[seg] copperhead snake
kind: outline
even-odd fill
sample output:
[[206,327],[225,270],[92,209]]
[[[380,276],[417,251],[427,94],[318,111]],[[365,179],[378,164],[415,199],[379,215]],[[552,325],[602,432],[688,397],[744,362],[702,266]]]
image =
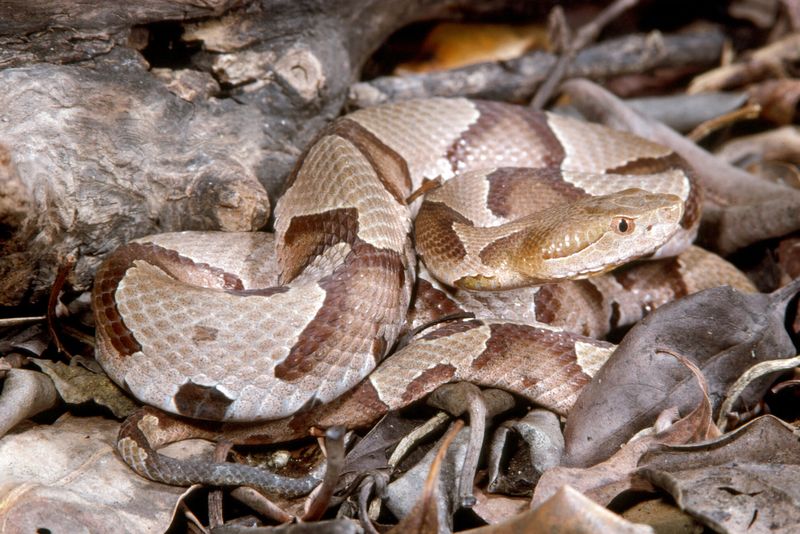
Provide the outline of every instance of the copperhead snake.
[[[272,481],[239,467],[222,475],[219,463],[188,474],[183,466],[165,461],[150,449],[176,438],[183,424],[212,439],[223,433],[232,442],[259,443],[303,437],[311,426],[365,426],[381,414],[419,399],[443,383],[459,380],[506,389],[564,415],[614,346],[590,337],[661,299],[651,282],[628,270],[609,278],[584,279],[642,257],[657,258],[675,274],[692,262],[704,265],[694,272],[707,275],[710,258],[695,248],[673,259],[696,235],[702,195],[680,158],[660,145],[597,125],[501,103],[451,99],[425,99],[356,111],[332,123],[302,155],[275,210],[275,239],[266,234],[162,234],[136,240],[112,253],[97,272],[93,295],[97,332],[97,359],[113,380],[146,404],[186,418],[225,422],[220,425],[159,418],[155,410],[146,409],[124,423],[118,446],[123,457],[139,474],[170,483],[251,484],[268,490]],[[431,318],[420,303],[427,302],[440,315],[459,309],[458,298],[484,308],[478,319],[455,321],[423,333],[373,371],[396,343],[414,294],[417,324]],[[496,294],[498,301],[526,292],[530,300],[494,317],[493,299],[467,290],[517,288],[532,284],[536,288]],[[636,304],[612,306],[601,301],[616,286],[639,287]],[[432,179],[446,182],[419,201],[405,202],[410,195]],[[693,286],[672,276],[670,292],[684,293],[718,282],[701,281]],[[430,273],[419,277],[410,232],[416,214],[416,249]],[[751,288],[742,275],[715,263],[730,283]],[[578,312],[566,311],[567,298],[585,299]]]

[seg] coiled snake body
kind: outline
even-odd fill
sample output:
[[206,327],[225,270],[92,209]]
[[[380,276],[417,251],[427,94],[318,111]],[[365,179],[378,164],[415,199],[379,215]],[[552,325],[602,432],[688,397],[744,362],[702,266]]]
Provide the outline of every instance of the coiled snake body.
[[[504,387],[565,414],[588,377],[586,371],[602,362],[611,345],[540,324],[529,326],[498,320],[458,321],[421,336],[367,378],[396,342],[412,297],[417,267],[410,231],[416,210],[416,248],[427,267],[440,281],[463,290],[498,289],[582,278],[607,271],[636,258],[673,256],[693,240],[699,217],[700,195],[681,159],[662,146],[600,126],[504,104],[456,99],[425,99],[360,110],[332,123],[302,156],[275,211],[275,265],[265,260],[272,246],[271,238],[243,233],[219,238],[193,234],[163,234],[138,240],[113,252],[97,273],[93,298],[97,327],[97,358],[111,378],[145,403],[180,416],[232,423],[283,419],[274,425],[275,439],[296,437],[347,402],[384,411],[420,397],[445,381],[464,380]],[[148,475],[147,456],[132,437],[119,445],[125,459]],[[460,176],[428,194],[422,204],[405,200],[428,180],[446,180]],[[141,415],[123,428],[125,436],[141,433],[146,417]],[[433,279],[417,290],[419,299],[438,284]],[[550,306],[563,306],[551,291]],[[526,360],[524,368],[511,367]]]

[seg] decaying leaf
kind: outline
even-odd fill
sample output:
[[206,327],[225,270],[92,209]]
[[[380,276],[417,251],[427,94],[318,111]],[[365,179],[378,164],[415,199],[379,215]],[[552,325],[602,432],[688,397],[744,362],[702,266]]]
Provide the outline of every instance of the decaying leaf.
[[[38,426],[0,438],[0,523],[7,532],[122,532],[129,533],[162,532],[169,526],[176,506],[187,490],[149,481],[137,475],[116,455],[114,445],[120,424],[99,417],[81,418],[66,415],[52,425]],[[179,449],[185,452],[199,444],[195,442],[181,442]]]
[[763,416],[746,425],[713,441],[691,445],[669,446],[651,452],[642,458],[638,474],[670,493],[678,505],[717,532],[794,532],[800,529],[800,431],[771,416]]
[[508,521],[467,531],[472,534],[538,534],[543,532],[581,534],[590,534],[610,532],[617,534],[642,534],[655,532],[650,526],[633,524],[594,502],[570,486],[566,485],[539,507],[515,516]]
[[61,362],[55,362],[47,360],[37,359],[33,362],[40,367],[44,373],[50,377],[63,400],[70,404],[81,404],[89,401],[93,401],[102,406],[108,407],[116,417],[123,418],[133,413],[139,406],[103,373],[95,373],[79,365],[73,364],[68,365]]
[[[697,293],[657,309],[631,330],[611,357],[581,394],[567,421],[565,432],[565,466],[586,466],[595,464],[607,458],[638,431],[652,425],[659,413],[674,405],[684,414],[699,404],[700,394],[690,371],[666,351],[683,355],[701,369],[707,382],[712,406],[716,411],[729,387],[744,371],[760,361],[795,356],[796,350],[784,326],[785,306],[800,287],[800,279],[772,294],[743,294],[728,287],[715,288]],[[754,381],[741,396],[742,402],[751,403],[760,398],[774,377],[767,376]]]

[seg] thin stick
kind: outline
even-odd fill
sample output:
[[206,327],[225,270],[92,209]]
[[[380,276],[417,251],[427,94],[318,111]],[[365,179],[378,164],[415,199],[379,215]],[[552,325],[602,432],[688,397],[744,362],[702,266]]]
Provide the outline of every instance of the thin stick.
[[48,330],[56,346],[57,350],[71,359],[72,355],[67,351],[60,339],[56,325],[56,308],[59,301],[59,294],[66,281],[67,277],[74,267],[76,260],[73,256],[69,256],[64,263],[59,267],[57,275],[50,292],[47,311],[47,322]]
[[572,40],[570,44],[563,48],[565,42],[559,43],[562,53],[546,79],[539,88],[531,103],[531,107],[535,109],[542,109],[552,96],[564,77],[570,64],[581,50],[594,41],[603,29],[607,25],[625,11],[635,6],[639,0],[617,0],[606,8],[594,19],[585,25],[575,34],[574,39],[570,39],[568,27],[563,17],[563,10],[558,6],[553,10],[552,19],[562,41]]
[[306,511],[302,517],[302,521],[315,521],[323,515],[328,506],[334,491],[340,474],[344,466],[345,457],[344,444],[345,431],[343,427],[331,427],[325,433],[325,447],[327,455],[327,465],[323,481],[314,491],[307,505]]

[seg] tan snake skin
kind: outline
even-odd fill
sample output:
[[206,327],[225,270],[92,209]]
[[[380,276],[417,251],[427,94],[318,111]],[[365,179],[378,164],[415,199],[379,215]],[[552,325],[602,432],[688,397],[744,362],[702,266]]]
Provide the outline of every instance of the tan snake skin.
[[[605,277],[607,287],[589,280],[517,290],[535,295],[535,307],[516,307],[517,315],[455,322],[424,334],[373,371],[395,343],[403,327],[417,274],[409,230],[419,202],[407,206],[405,199],[426,181],[464,175],[428,195],[418,217],[416,240],[427,267],[446,283],[460,288],[501,288],[582,278],[644,256],[670,256],[684,249],[696,234],[701,196],[679,158],[660,145],[595,125],[504,104],[456,99],[427,99],[357,111],[331,124],[302,156],[276,209],[275,238],[276,265],[266,261],[270,239],[237,233],[218,240],[206,235],[166,234],[142,238],[114,252],[98,271],[93,297],[97,328],[97,358],[111,378],[145,403],[188,418],[233,422],[222,429],[235,435],[238,422],[280,420],[266,425],[274,435],[266,436],[250,427],[239,441],[271,441],[302,436],[312,423],[324,427],[336,422],[336,414],[350,413],[349,428],[422,397],[443,382],[462,380],[504,388],[565,414],[580,390],[611,351],[611,345],[545,325],[528,326],[508,321],[536,319],[594,336],[661,302],[661,295],[649,294],[628,308],[601,303],[596,294],[638,284],[636,276]],[[162,477],[142,439],[168,442],[166,427],[148,410],[124,425],[119,446],[124,458],[141,474],[172,483],[187,483],[187,476]],[[427,293],[444,309],[460,309],[458,290],[448,290],[432,279],[417,286],[417,296]],[[569,317],[564,299],[572,294],[596,301],[584,318]],[[488,309],[490,298],[461,291]],[[207,482],[220,484],[229,479],[204,477]],[[675,283],[675,295],[690,289]],[[340,411],[347,402],[362,408]],[[364,421],[351,419],[360,410]]]

